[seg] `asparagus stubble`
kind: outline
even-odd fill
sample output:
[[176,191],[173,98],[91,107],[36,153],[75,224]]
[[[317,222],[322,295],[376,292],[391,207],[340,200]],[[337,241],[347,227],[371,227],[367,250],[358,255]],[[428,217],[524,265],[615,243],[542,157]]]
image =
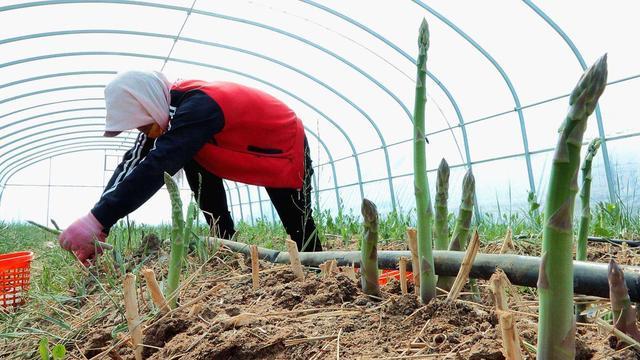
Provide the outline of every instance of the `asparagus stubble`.
[[588,117],[594,110],[598,100],[606,85],[607,73],[606,54],[583,74],[571,94],[569,101],[570,106],[565,120],[561,128],[554,155],[545,207],[542,249],[542,260],[540,265],[538,283],[540,309],[537,354],[538,359],[573,359],[575,355],[575,321],[573,307],[573,278],[572,255],[573,240],[572,225],[575,197],[578,191],[578,169],[580,165],[580,151]]
[[378,214],[376,205],[367,199],[363,199],[361,210],[364,221],[364,231],[361,246],[361,285],[364,293],[369,295],[380,296],[380,291],[378,279],[378,264],[377,253],[378,231]]
[[436,296],[436,279],[432,251],[432,237],[433,213],[429,191],[426,167],[426,158],[425,115],[426,93],[425,85],[426,79],[426,68],[427,52],[429,45],[429,34],[427,21],[423,19],[419,32],[418,42],[419,48],[419,54],[417,64],[416,92],[414,114],[414,188],[416,200],[418,249],[420,281],[420,297],[422,302],[426,304]]

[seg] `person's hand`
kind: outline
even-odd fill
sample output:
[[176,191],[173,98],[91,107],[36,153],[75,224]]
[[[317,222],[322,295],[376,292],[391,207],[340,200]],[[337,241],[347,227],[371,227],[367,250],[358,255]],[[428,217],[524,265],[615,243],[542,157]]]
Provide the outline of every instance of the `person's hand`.
[[77,257],[84,265],[88,265],[88,260],[92,259],[97,254],[102,253],[102,248],[94,241],[104,242],[107,236],[103,231],[103,226],[90,211],[88,214],[78,219],[74,222],[61,233],[59,237],[59,242],[62,248],[74,253]]

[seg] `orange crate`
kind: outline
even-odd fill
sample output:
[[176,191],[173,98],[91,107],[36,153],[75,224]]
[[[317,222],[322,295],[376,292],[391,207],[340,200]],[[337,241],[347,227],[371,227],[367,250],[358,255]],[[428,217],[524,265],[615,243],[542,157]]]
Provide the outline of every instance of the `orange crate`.
[[0,307],[5,308],[16,308],[24,304],[26,300],[25,297],[30,285],[30,267],[33,256],[33,252],[24,251],[5,254],[0,254]]

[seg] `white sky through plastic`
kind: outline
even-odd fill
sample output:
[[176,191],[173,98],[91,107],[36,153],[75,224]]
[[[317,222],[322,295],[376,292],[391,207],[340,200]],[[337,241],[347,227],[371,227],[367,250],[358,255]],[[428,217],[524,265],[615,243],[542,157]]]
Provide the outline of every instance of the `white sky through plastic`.
[[[472,162],[481,212],[525,211],[530,187],[522,130],[528,141],[532,177],[538,199],[543,202],[556,132],[565,115],[569,93],[582,72],[579,61],[563,38],[525,2],[421,1],[372,2],[368,1],[196,1],[193,12],[187,17],[193,0],[141,3],[52,1],[44,6],[29,6],[29,1],[3,1],[0,5],[0,182],[0,220],[33,220],[47,224],[47,216],[64,226],[88,211],[97,201],[117,161],[136,136],[132,133],[109,139],[100,138],[104,122],[103,86],[119,71],[130,69],[163,70],[170,79],[187,78],[235,81],[267,91],[286,102],[303,119],[312,153],[320,209],[336,212],[339,198],[345,209],[358,215],[362,192],[384,212],[392,211],[391,183],[398,211],[407,212],[414,208],[411,145],[418,29],[423,16],[429,22],[431,38],[427,67],[434,79],[427,78],[428,169],[433,171],[444,156],[452,167],[449,207],[456,210],[460,199],[460,185],[468,161]],[[640,54],[636,45],[638,2],[540,1],[536,5],[566,33],[588,65],[607,52],[610,84],[601,99],[602,131],[606,139],[612,186],[624,202],[633,203],[638,169],[637,144],[640,127],[634,104],[640,90]],[[235,220],[273,219],[273,212],[265,190],[227,181],[229,203]],[[163,189],[130,216],[135,221],[155,224],[170,221],[169,201]],[[608,201],[610,194],[601,150],[594,160],[592,201]],[[600,136],[595,115],[590,118],[585,140]],[[517,100],[521,106],[522,122],[515,109]],[[466,157],[463,121],[470,160]],[[429,172],[430,186],[434,187],[434,172]],[[185,182],[184,200],[190,196]],[[515,95],[511,93],[506,79],[512,84]]]

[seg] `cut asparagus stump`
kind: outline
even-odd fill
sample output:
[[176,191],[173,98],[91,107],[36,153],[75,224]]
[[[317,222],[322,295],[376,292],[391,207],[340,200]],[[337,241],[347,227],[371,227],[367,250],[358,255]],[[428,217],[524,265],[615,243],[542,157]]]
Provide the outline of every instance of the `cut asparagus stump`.
[[598,100],[606,85],[607,73],[606,54],[584,73],[570,96],[568,113],[561,128],[553,159],[544,214],[544,227],[542,245],[542,259],[540,265],[538,282],[539,298],[539,315],[537,355],[539,359],[575,359],[575,322],[573,300],[573,281],[572,252],[573,244],[572,221],[575,197],[578,191],[578,169],[580,165],[580,151],[588,117],[594,110]]

